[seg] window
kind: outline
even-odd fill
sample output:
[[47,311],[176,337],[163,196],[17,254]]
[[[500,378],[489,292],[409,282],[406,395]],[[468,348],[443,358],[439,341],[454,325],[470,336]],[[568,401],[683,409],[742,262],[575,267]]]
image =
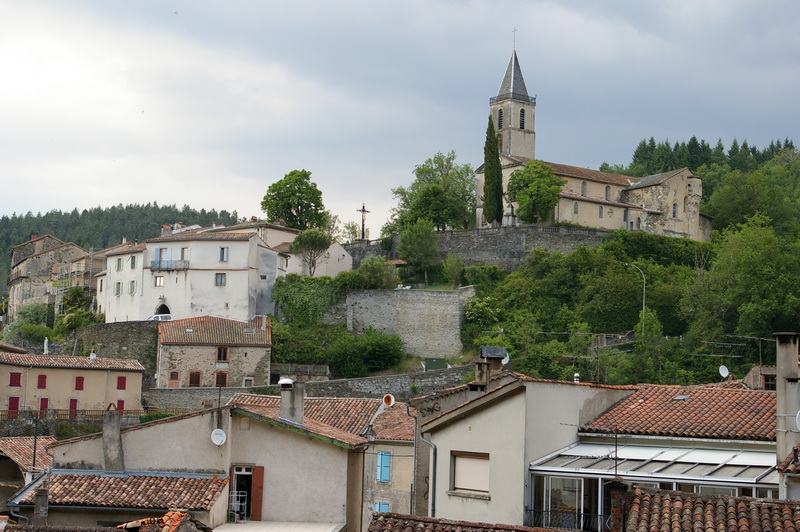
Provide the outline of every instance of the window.
[[122,271],[123,267],[123,261],[122,257],[118,257],[116,260],[116,265],[115,267],[116,271]]
[[180,375],[178,371],[170,371],[168,375],[168,388],[180,388]]
[[117,410],[121,412],[125,410],[125,404],[124,400],[120,400],[117,400],[117,405],[116,403]]
[[22,373],[20,372],[11,372],[10,375],[10,379],[9,386],[14,387],[20,387],[21,385],[21,379]]
[[626,222],[628,221],[628,211],[626,208],[623,212],[623,221]]
[[227,372],[217,372],[215,375],[215,386],[218,387],[226,387],[227,385],[227,379],[228,375]]
[[678,207],[677,203],[673,203],[672,210],[672,216],[673,218],[677,218],[678,212]]
[[19,411],[20,403],[20,397],[16,396],[10,396],[8,400],[8,419],[17,419],[17,412]]
[[244,377],[243,380],[243,387],[248,388],[253,387],[254,383],[254,379],[251,377]]
[[377,454],[377,475],[376,480],[379,482],[390,482],[391,478],[391,452],[379,451]]
[[155,276],[154,281],[154,286],[157,287],[163,287],[164,285],[164,277],[162,276]]
[[769,390],[776,391],[776,375],[763,375],[763,390]]
[[102,279],[100,279],[99,284],[99,292],[103,292],[104,284],[104,280]]
[[602,219],[604,215],[603,212],[603,208],[601,205],[598,209],[598,217]]
[[497,116],[497,121],[498,125],[497,126],[497,130],[502,129],[503,125],[503,110],[499,108]]
[[128,379],[124,376],[118,376],[117,379],[117,390],[125,390],[126,388],[126,381]]
[[579,206],[578,202],[574,202],[573,207],[573,214],[576,214],[576,216],[579,212]]
[[114,287],[114,295],[116,296],[120,296],[122,292],[122,282],[117,281],[119,282],[115,282]]
[[525,125],[525,110],[521,108],[519,115],[519,129],[524,129]]
[[130,257],[130,265],[131,269],[136,269],[137,263],[137,258],[135,255]]
[[451,480],[451,488],[455,491],[462,490],[485,493],[489,493],[489,462],[489,453],[482,453],[455,451],[451,451],[451,465],[452,469]]
[[587,194],[587,184],[586,182],[582,182],[581,184],[580,195],[582,196],[586,196]]
[[580,526],[578,520],[579,516],[582,512],[582,479],[576,478],[568,478],[548,477],[546,481],[545,498],[545,507],[548,519],[546,526],[554,528],[570,528],[574,529]]
[[226,284],[226,273],[216,273],[215,276],[215,286],[225,286]]
[[605,196],[604,196],[606,200],[610,200],[610,186],[606,185],[608,186],[605,186]]
[[637,230],[641,229],[641,218],[637,218],[636,223],[636,228]]
[[77,390],[84,390],[84,376],[76,376],[75,378],[74,389]]
[[219,362],[228,362],[228,347],[217,347],[216,354],[216,361]]
[[47,379],[47,375],[43,374],[39,374],[37,380],[37,389],[46,389]]
[[229,257],[229,248],[227,247],[221,247],[219,251],[219,261],[222,262],[227,262]]
[[202,373],[199,371],[189,371],[189,387],[200,387],[202,380]]
[[384,513],[389,512],[389,503],[387,502],[376,502],[375,505],[375,511],[377,512]]
[[189,248],[185,247],[180,249],[180,260],[186,261],[190,259],[190,252]]
[[129,280],[129,294],[135,294],[136,292],[136,282],[135,280],[131,280],[130,282]]

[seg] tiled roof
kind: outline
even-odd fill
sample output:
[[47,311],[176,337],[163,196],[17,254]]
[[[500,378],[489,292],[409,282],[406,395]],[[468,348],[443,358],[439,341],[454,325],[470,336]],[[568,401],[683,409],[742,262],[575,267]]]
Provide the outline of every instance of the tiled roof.
[[10,437],[0,438],[0,452],[4,454],[20,466],[23,471],[30,471],[33,464],[33,457],[34,441],[36,444],[36,469],[50,469],[52,466],[52,457],[46,453],[46,449],[49,444],[55,441],[55,438],[48,436],[40,436],[36,438],[32,437]]
[[670,178],[680,173],[687,172],[691,174],[691,172],[685,167],[679,169],[673,170],[667,172],[645,176],[627,188],[628,189],[634,189],[657,185]]
[[556,163],[541,161],[551,167],[556,175],[560,176],[618,185],[628,186],[639,181],[640,178],[595,170]]
[[505,524],[493,524],[452,520],[446,519],[407,515],[392,513],[374,513],[367,532],[485,532],[502,531],[543,532],[545,529]]
[[[304,401],[304,427],[321,435],[334,438],[352,445],[358,445],[368,441],[362,436],[370,421],[382,403],[381,399],[361,398],[334,398],[306,397]],[[414,422],[407,412],[404,404],[397,403],[376,418],[373,428],[377,440],[407,441],[414,441]],[[236,394],[229,402],[237,407],[255,414],[277,420],[279,419],[280,397],[251,394]]]
[[677,531],[729,531],[742,532],[793,531],[800,530],[800,501],[758,499],[720,495],[705,495],[640,488],[635,486],[628,501],[628,511],[625,528],[626,532]]
[[133,253],[142,252],[146,249],[145,243],[137,243],[129,242],[127,243],[118,245],[101,251],[106,257],[129,254]]
[[265,347],[271,345],[271,325],[268,317],[257,316],[248,322],[212,316],[199,317],[158,323],[159,343],[164,344],[197,345],[257,346]]
[[200,240],[209,241],[246,241],[253,237],[257,233],[253,232],[229,233],[206,232],[200,233],[186,232],[188,233],[180,233],[167,236],[156,237],[143,241],[147,243]]
[[800,473],[800,446],[795,446],[789,456],[785,457],[777,467],[777,472],[795,474]]
[[0,352],[23,353],[27,353],[28,351],[24,349],[8,343],[0,342]]
[[579,428],[580,432],[597,433],[609,433],[724,439],[773,441],[775,437],[776,394],[768,391],[711,387],[695,387],[640,385],[638,391],[622,400],[593,421]]
[[[153,517],[141,519],[117,525],[116,529],[136,529],[142,532],[146,531],[173,532],[179,529],[182,522],[188,518],[188,512],[174,511],[168,511],[163,517]],[[192,530],[212,530],[201,523],[189,517],[193,524]]]
[[7,364],[21,366],[64,368],[112,370],[127,371],[144,371],[142,364],[136,360],[130,359],[95,357],[93,360],[88,357],[28,354],[4,352],[0,351],[0,364]]
[[[115,474],[94,471],[76,472],[72,470],[54,470],[46,477],[49,482],[49,505],[54,506],[81,506],[154,509],[184,508],[190,510],[209,511],[222,492],[229,481],[226,477],[207,475],[188,475],[156,473],[125,473]],[[32,505],[35,497],[35,485],[30,485],[18,505]]]
[[647,210],[638,205],[632,204],[596,197],[585,196],[565,190],[562,190],[559,194],[562,198],[576,200],[605,205],[615,206],[621,208],[626,208],[632,210],[641,210],[645,211]]

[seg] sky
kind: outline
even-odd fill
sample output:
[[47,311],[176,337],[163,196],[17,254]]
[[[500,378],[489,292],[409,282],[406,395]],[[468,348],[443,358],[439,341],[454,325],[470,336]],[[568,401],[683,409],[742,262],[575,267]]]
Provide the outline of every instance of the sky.
[[482,165],[489,97],[496,95],[513,50],[517,52],[529,94],[536,97],[536,158],[595,169],[604,162],[627,165],[640,139],[687,141],[692,136],[728,146],[734,138],[762,148],[774,139],[800,140],[800,3],[795,0],[605,0],[540,1],[536,0],[382,0],[277,2],[260,0],[148,0],[0,1],[0,216],[150,202],[238,212],[239,217],[264,216],[259,205],[268,186],[296,168],[311,171],[326,207],[343,222],[360,220],[362,203],[371,237],[376,239],[396,202],[390,190],[412,183],[414,167],[439,152],[455,151],[459,164]]

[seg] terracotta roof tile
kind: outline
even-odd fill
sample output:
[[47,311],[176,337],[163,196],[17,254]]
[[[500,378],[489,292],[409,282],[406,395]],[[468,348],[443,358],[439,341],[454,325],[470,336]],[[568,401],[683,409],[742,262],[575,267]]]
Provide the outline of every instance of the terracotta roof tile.
[[708,387],[641,385],[637,391],[619,402],[593,421],[579,428],[580,432],[597,433],[612,433],[720,439],[736,439],[774,441],[776,428],[775,414],[776,410],[776,394],[770,391]]
[[776,469],[780,472],[793,474],[800,473],[800,446],[795,446],[788,456],[783,459]]
[[543,161],[552,168],[556,175],[576,178],[604,183],[627,186],[637,182],[641,179],[640,178],[585,168]]
[[779,531],[800,530],[800,501],[761,499],[720,495],[706,495],[650,489],[643,489],[635,486],[628,499],[628,512],[625,528],[626,532],[675,531],[736,531],[740,532],[759,531]]
[[0,351],[0,364],[5,364],[21,366],[65,368],[113,370],[126,371],[144,371],[142,364],[136,360],[130,359],[97,357],[93,359],[80,356],[62,356],[15,353]]
[[28,353],[27,350],[8,343],[0,342],[0,352],[23,353]]
[[246,346],[259,346],[266,347],[271,345],[271,323],[268,317],[257,316],[248,322],[212,316],[199,317],[158,323],[159,340],[161,344]]
[[151,243],[177,241],[189,241],[193,240],[216,241],[246,241],[251,239],[257,233],[253,232],[227,233],[217,232],[205,232],[201,233],[187,232],[185,233],[180,233],[167,236],[161,236],[145,240],[144,243]]
[[[208,511],[222,493],[228,481],[227,477],[211,476],[187,476],[158,474],[130,473],[113,474],[102,472],[87,472],[77,473],[66,470],[54,471],[47,476],[49,483],[49,504],[55,506],[83,506],[154,509],[184,508],[190,510]],[[30,489],[19,502],[20,505],[33,505],[36,489]]]
[[140,529],[145,526],[145,530],[157,530],[161,532],[174,532],[188,515],[188,512],[174,511],[168,511],[163,517],[151,517],[117,525],[116,529],[131,529],[133,528]]
[[532,532],[545,531],[545,529],[505,524],[494,524],[451,520],[447,519],[407,515],[392,513],[374,513],[367,532],[480,532],[509,531]]
[[36,438],[32,437],[10,437],[0,438],[0,451],[14,461],[25,471],[30,471],[33,464],[33,457],[34,441],[36,444],[36,469],[50,469],[52,466],[52,457],[46,453],[46,449],[49,444],[54,442],[55,438],[48,436],[40,436]]

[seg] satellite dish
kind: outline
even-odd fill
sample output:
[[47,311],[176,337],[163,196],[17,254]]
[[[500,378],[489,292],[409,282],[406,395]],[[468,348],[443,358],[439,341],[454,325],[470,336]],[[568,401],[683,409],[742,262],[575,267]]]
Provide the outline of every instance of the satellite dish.
[[224,430],[220,429],[215,429],[211,434],[211,440],[215,445],[220,446],[226,442],[227,436]]
[[383,405],[387,408],[388,408],[392,407],[395,403],[395,399],[393,395],[391,394],[385,394],[382,399],[383,403]]
[[798,411],[795,418],[796,426],[799,432],[800,430],[800,411]]
[[727,378],[729,374],[729,370],[728,369],[725,365],[721,365],[718,371],[722,378]]
[[510,359],[508,352],[506,352],[506,353],[503,359],[502,358],[501,364],[502,366],[506,366],[509,363]]

